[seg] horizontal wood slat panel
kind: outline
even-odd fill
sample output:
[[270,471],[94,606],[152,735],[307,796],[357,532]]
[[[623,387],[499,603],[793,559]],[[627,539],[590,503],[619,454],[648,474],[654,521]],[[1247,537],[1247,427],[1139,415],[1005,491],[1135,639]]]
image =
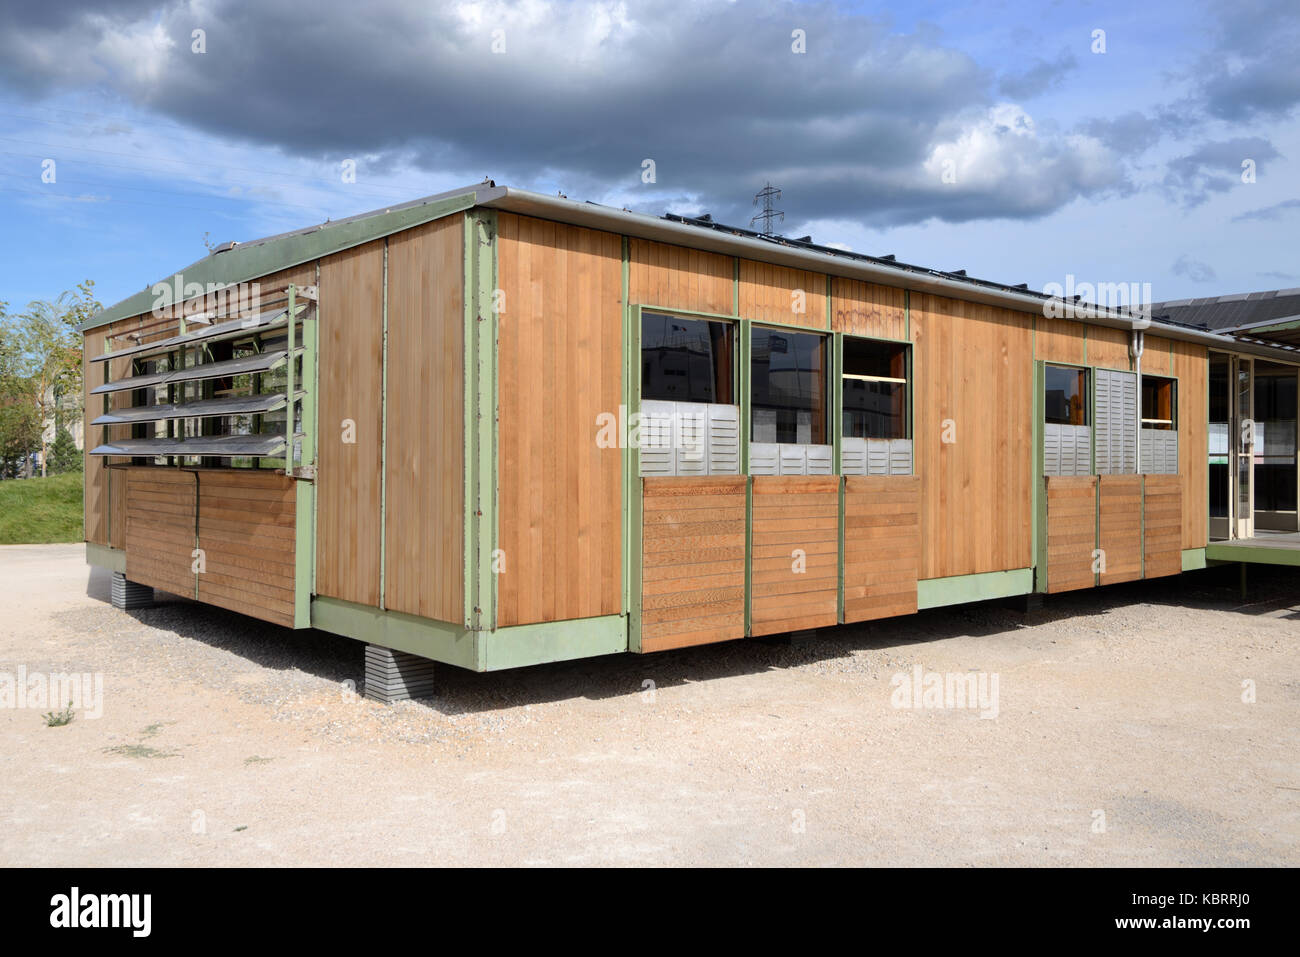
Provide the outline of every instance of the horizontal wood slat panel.
[[[225,609],[291,627],[294,621],[296,499],[293,479],[278,473],[234,470],[192,472],[163,468],[138,467],[118,470],[126,501],[126,578],[189,598],[196,598]],[[195,547],[203,549],[203,573],[194,574]],[[198,501],[197,538],[195,510]]]
[[716,478],[643,478],[643,501],[644,511],[641,652],[650,652],[744,637],[745,537],[746,478],[736,476]]
[[196,546],[195,519],[195,479],[193,474],[167,470],[117,469],[114,483],[126,488],[125,573],[128,580],[189,598],[195,597],[195,579],[192,569],[193,551]]
[[1144,577],[1148,578],[1179,574],[1182,570],[1181,550],[1182,538],[1182,484],[1178,475],[1145,475],[1144,480]]
[[[839,476],[795,477],[760,476],[753,478],[752,538],[754,545],[751,578],[751,633],[756,636],[835,625],[838,618],[838,542]],[[811,514],[795,524],[787,519],[791,500]],[[795,549],[804,551],[802,571],[796,571]],[[827,519],[834,520],[829,537],[826,530]]]
[[1096,545],[1096,508],[1097,476],[1071,477],[1050,476],[1045,478],[1047,493],[1047,543],[1048,547],[1047,568],[1048,592],[1053,593],[1091,587],[1095,584],[1092,553]]
[[844,621],[848,623],[914,613],[917,609],[917,586],[920,558],[920,479],[915,476],[849,476],[845,478],[844,579]]
[[1142,575],[1142,476],[1124,475],[1099,475],[1099,545],[1104,557],[1104,570],[1100,575],[1100,583],[1104,585],[1139,579]]

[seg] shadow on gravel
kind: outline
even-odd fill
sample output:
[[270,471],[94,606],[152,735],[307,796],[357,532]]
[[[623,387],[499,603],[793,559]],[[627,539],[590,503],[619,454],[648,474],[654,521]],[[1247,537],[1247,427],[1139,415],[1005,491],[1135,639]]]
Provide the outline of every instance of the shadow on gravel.
[[[651,683],[662,688],[849,658],[856,652],[887,652],[956,637],[995,635],[1065,619],[1098,616],[1135,605],[1150,604],[1300,619],[1300,572],[1256,565],[1249,571],[1250,595],[1243,603],[1237,566],[1212,567],[1171,579],[1143,581],[1051,596],[1026,612],[1023,598],[928,610],[906,617],[799,633],[788,638],[739,640],[648,655],[613,655],[478,675],[449,665],[437,668],[436,697],[419,702],[438,714],[457,715],[582,697],[597,700],[640,694]],[[295,631],[158,591],[156,607],[127,612],[141,623],[236,654],[261,667],[276,670],[296,669],[330,682],[354,681],[359,690],[363,685],[363,644],[317,630]],[[107,573],[100,583],[93,569],[87,594],[107,599]]]

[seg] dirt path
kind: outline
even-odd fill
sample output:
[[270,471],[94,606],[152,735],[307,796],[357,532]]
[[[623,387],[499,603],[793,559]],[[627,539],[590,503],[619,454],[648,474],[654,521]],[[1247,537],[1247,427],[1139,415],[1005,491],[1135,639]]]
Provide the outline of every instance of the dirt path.
[[[131,614],[107,606],[108,575],[85,567],[81,546],[0,547],[0,675],[96,672],[103,677],[103,716],[47,729],[37,708],[0,709],[0,865],[219,864],[796,864],[1297,865],[1300,830],[1300,572],[1256,574],[1259,596],[1243,608],[1232,575],[1214,571],[1057,598],[1029,616],[992,604],[936,611],[871,627],[843,628],[781,645],[752,641],[645,657],[627,655],[491,675],[440,669],[438,699],[386,707],[356,697],[346,683],[361,681],[362,645],[317,632],[294,633],[177,599]],[[894,708],[894,675],[912,676],[915,665],[930,673],[997,677],[997,718],[981,718],[978,708]],[[1255,682],[1256,703],[1242,702],[1246,680]]]

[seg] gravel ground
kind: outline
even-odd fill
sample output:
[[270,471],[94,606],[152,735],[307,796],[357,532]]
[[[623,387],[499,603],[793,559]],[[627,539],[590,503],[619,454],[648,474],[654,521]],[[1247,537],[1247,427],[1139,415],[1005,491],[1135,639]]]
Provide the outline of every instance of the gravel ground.
[[[0,709],[0,865],[558,864],[563,865],[1295,865],[1300,862],[1300,767],[1298,762],[1300,571],[1252,569],[1252,596],[1243,604],[1231,567],[1053,598],[1027,614],[999,602],[926,612],[904,619],[800,635],[786,643],[752,640],[644,657],[624,655],[487,675],[440,668],[437,698],[387,707],[359,698],[363,645],[319,632],[296,633],[167,595],[155,608],[123,613],[107,605],[108,574],[85,566],[81,545],[0,547],[0,675],[94,672],[103,676],[102,717],[79,714],[65,727],[46,727],[38,707]],[[896,675],[910,676],[922,672],[997,678],[996,718],[961,707],[895,708]]]

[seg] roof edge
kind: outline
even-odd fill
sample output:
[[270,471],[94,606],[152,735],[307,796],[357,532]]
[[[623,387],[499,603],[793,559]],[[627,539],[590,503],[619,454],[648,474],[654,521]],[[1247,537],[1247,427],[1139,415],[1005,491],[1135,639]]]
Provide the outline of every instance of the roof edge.
[[205,257],[96,314],[77,328],[83,332],[120,320],[152,311],[158,294],[155,290],[160,286],[184,288],[188,283],[202,284],[206,295],[209,285],[221,287],[249,281],[366,243],[470,208],[504,191],[489,184],[477,184],[304,229],[251,241]]

